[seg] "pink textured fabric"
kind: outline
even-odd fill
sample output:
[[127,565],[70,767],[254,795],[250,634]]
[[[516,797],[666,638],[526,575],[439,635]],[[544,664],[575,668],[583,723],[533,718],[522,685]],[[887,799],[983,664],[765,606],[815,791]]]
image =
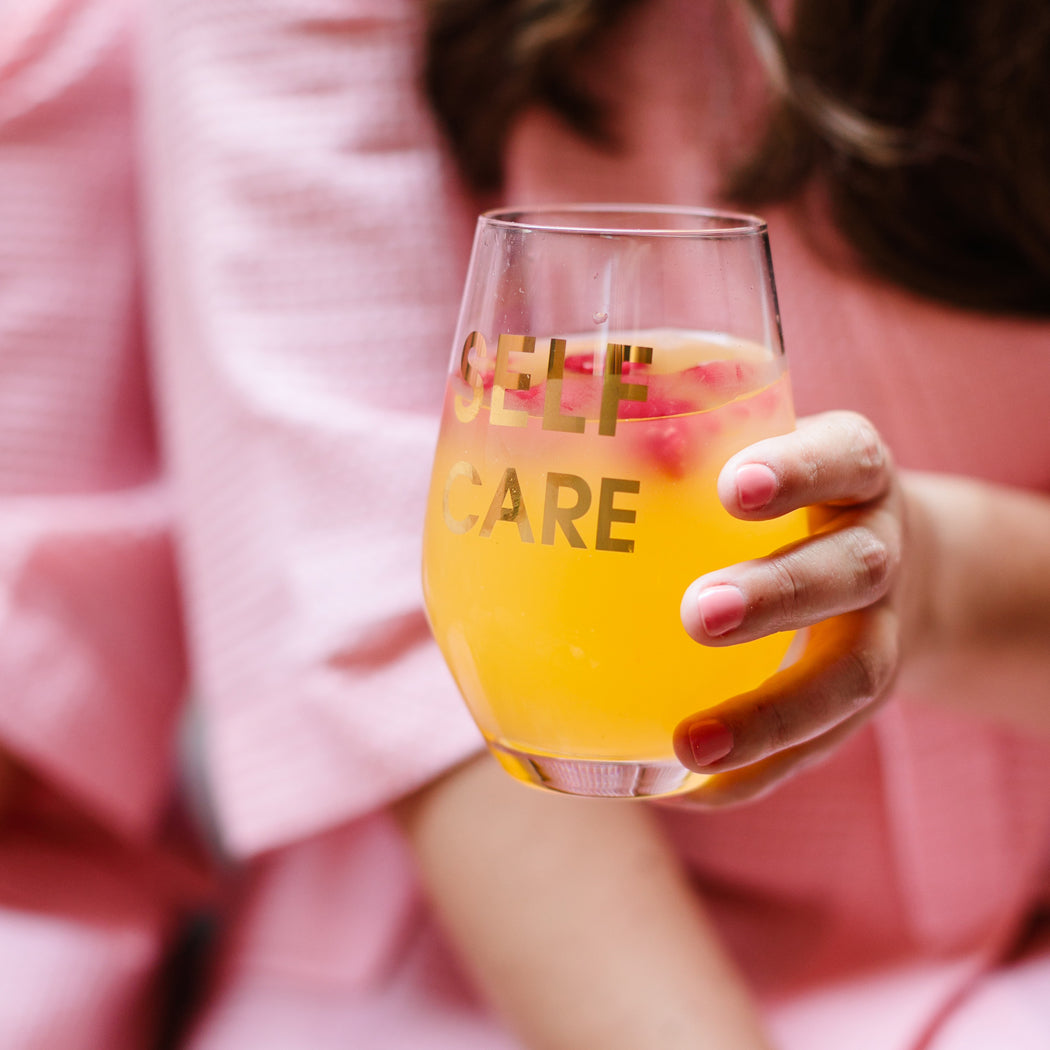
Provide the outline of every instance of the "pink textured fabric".
[[235,851],[259,851],[370,810],[478,748],[479,741],[429,637],[420,602],[420,523],[458,290],[472,233],[473,208],[462,198],[413,93],[414,31],[402,2],[309,0],[301,3],[153,3],[144,60],[148,176],[159,367],[173,471],[177,475],[197,670],[206,702],[216,790],[229,843]]
[[155,1045],[164,993],[159,982],[165,955],[172,941],[178,907],[208,891],[205,882],[192,870],[153,848],[118,843],[47,794],[39,791],[24,800],[17,813],[5,815],[0,844],[0,963],[5,990],[0,1000],[0,1045],[16,1050],[96,1050],[100,1047],[138,1050]]
[[[402,844],[379,811],[385,802],[470,753],[480,742],[427,635],[418,600],[419,525],[449,341],[476,206],[460,190],[415,88],[419,6],[407,0],[149,0],[141,66],[143,191],[148,215],[153,333],[197,682],[206,717],[209,764],[227,844],[256,859],[223,974],[189,1044],[195,1050],[466,1048],[498,1050],[514,1045],[477,1004],[424,911]],[[168,534],[169,500],[153,446],[146,377],[139,346],[128,55],[131,0],[21,0],[0,12],[0,568],[5,630],[0,635],[0,742],[115,831],[145,841],[153,830],[170,781],[169,742],[183,677]],[[1012,1047],[1046,1046],[1047,1019],[1037,987],[1048,970],[1046,945],[1001,966],[1003,947],[1045,887],[1050,821],[1050,749],[898,697],[867,733],[769,798],[731,813],[700,815],[668,809],[663,817],[786,1050],[974,1050],[1007,1033]],[[1050,382],[1049,328],[993,321],[934,307],[823,259],[794,211],[769,214],[793,381],[802,412],[843,405],[872,415],[907,466],[960,471],[1045,490],[1050,486],[1050,425],[1042,401]],[[37,825],[8,826],[0,843],[0,967],[11,991],[0,1010],[0,1044],[23,1050],[140,1046],[143,997],[165,935],[168,891],[150,863]],[[520,202],[587,197],[711,203],[718,171],[754,118],[759,79],[716,2],[654,0],[624,38],[614,80],[624,97],[622,154],[587,147],[539,113],[522,121],[508,147],[508,197]]]
[[[436,413],[475,206],[459,190],[416,90],[419,7],[408,0],[273,0],[248,6],[229,0],[154,0],[144,67],[156,322],[171,454],[179,478],[192,621],[220,812],[231,845],[245,854],[269,848],[243,912],[223,976],[190,1044],[194,1050],[450,1047],[495,1050],[511,1044],[463,985],[416,897],[407,859],[382,817],[365,815],[477,746],[419,616],[418,533]],[[784,1050],[962,1050],[985,1045],[999,1007],[1009,999],[1016,1046],[1046,1045],[1045,1016],[1012,983],[1045,967],[1042,955],[1011,971],[995,964],[1045,884],[1050,828],[1050,749],[898,696],[875,724],[824,765],[799,776],[771,797],[730,813],[694,814],[667,808],[663,818],[767,1010],[771,1029]],[[788,350],[800,411],[852,406],[875,419],[906,466],[967,473],[1045,490],[1050,482],[1050,427],[1042,402],[1050,383],[1050,327],[985,319],[929,304],[861,275],[846,259],[816,250],[821,228],[802,225],[798,210],[769,213]],[[508,146],[508,199],[521,203],[588,198],[710,203],[761,98],[761,78],[722,4],[653,0],[608,58],[623,105],[620,153],[585,145],[543,113],[527,116]]]
[[[153,856],[151,844],[172,791],[172,734],[183,691],[184,663],[170,537],[170,507],[155,448],[142,339],[131,68],[132,8],[121,0],[22,0],[0,6],[0,754],[14,756],[37,783],[0,816],[0,1045],[13,1050],[142,1050],[155,1023],[157,969],[171,930],[172,908],[166,864]],[[37,796],[50,794],[53,801],[41,810]]]
[[168,528],[170,515],[154,446],[146,372],[140,339],[130,69],[130,9],[127,3],[32,2],[8,5],[0,19],[0,406],[0,587],[3,629],[0,633],[0,739],[23,759],[84,799],[101,816],[130,831],[147,829],[167,796],[171,768],[164,760],[185,675]]

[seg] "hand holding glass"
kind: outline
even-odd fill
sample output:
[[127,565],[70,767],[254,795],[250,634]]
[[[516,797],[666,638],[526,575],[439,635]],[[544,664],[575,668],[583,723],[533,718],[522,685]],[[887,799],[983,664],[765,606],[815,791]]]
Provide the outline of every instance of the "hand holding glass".
[[424,544],[424,593],[433,632],[488,746],[513,777],[558,791],[599,796],[655,796],[686,791],[702,782],[675,759],[671,737],[679,720],[756,686],[777,669],[791,640],[787,633],[725,648],[704,648],[687,637],[678,615],[686,585],[704,572],[768,553],[806,533],[801,512],[763,523],[737,521],[717,501],[716,476],[729,455],[758,440],[794,427],[765,225],[753,217],[696,210],[588,205],[488,214],[480,217],[454,347],[428,504]]

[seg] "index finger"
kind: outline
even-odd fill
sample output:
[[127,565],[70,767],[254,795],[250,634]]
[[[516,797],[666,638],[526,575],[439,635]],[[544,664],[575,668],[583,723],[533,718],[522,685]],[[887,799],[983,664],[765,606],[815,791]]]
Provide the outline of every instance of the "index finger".
[[720,472],[718,483],[719,499],[732,515],[747,520],[766,520],[797,509],[822,504],[863,504],[886,494],[892,483],[892,458],[876,427],[862,415],[847,411],[833,411],[800,419],[796,431],[755,443],[731,457]]

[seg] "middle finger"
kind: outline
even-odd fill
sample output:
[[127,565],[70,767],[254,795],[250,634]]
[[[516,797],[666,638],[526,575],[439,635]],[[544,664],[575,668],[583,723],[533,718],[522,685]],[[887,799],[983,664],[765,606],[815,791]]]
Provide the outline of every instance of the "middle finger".
[[681,621],[688,634],[699,643],[711,646],[736,644],[786,630],[799,630],[833,616],[863,608],[883,598],[890,588],[900,561],[901,532],[899,519],[886,504],[841,513],[816,533],[765,557],[733,565],[702,576],[686,588],[681,603]]

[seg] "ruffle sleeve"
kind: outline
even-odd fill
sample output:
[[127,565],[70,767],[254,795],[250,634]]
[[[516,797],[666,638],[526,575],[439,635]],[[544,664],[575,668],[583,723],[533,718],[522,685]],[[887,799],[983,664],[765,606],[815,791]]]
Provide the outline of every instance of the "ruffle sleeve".
[[481,742],[431,641],[421,606],[420,538],[437,418],[473,221],[473,205],[460,191],[417,91],[417,5],[397,0],[292,0],[247,5],[229,0],[156,0],[150,6],[144,51],[145,135],[155,332],[167,442],[178,486],[190,626],[212,781],[227,842],[236,853],[258,851],[369,811],[470,754]]

